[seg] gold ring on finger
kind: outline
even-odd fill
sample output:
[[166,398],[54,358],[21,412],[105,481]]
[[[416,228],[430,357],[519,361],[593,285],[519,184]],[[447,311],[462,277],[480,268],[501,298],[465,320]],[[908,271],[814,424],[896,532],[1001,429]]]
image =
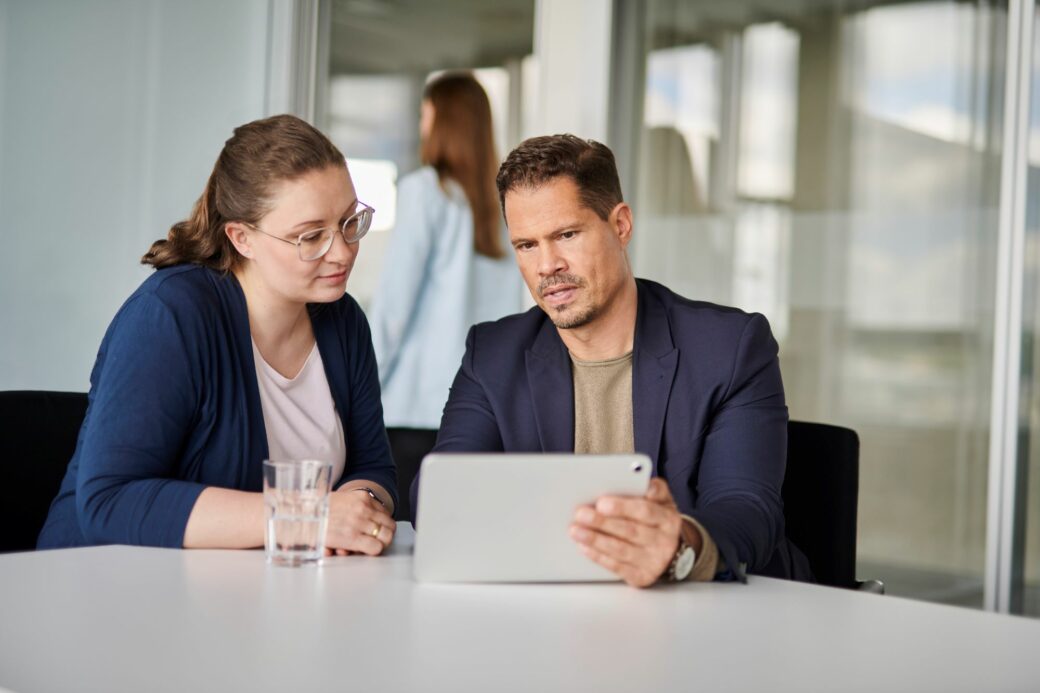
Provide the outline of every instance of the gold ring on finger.
[[373,537],[377,537],[380,531],[380,527],[377,523],[369,534]]

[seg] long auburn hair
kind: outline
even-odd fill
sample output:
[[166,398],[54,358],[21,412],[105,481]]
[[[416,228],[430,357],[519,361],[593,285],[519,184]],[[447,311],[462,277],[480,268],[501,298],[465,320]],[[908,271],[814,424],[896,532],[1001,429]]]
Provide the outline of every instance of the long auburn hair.
[[344,156],[322,133],[304,121],[292,115],[278,115],[239,126],[225,143],[202,194],[196,202],[189,218],[171,226],[166,239],[156,240],[140,261],[157,269],[190,262],[227,273],[239,260],[239,255],[225,232],[226,223],[234,221],[256,224],[270,209],[270,197],[275,184],[296,179],[309,172],[333,166],[345,166]]
[[474,232],[474,249],[478,254],[493,258],[504,258],[495,178],[498,162],[495,154],[490,106],[486,93],[470,72],[455,72],[442,75],[430,82],[424,90],[423,98],[433,104],[434,118],[430,132],[421,145],[421,161],[437,170],[442,186],[448,178],[456,181],[464,191],[472,212]]

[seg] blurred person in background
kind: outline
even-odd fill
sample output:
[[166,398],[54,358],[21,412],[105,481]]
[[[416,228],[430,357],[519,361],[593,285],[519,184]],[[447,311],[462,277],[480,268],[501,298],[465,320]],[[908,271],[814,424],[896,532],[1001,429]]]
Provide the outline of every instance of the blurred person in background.
[[[399,179],[396,223],[390,239],[379,284],[369,314],[383,397],[384,415],[395,460],[402,472],[399,478],[408,479],[434,445],[447,393],[464,352],[466,334],[472,324],[497,319],[523,309],[521,280],[507,255],[508,237],[500,215],[495,178],[499,166],[494,147],[490,105],[486,93],[471,73],[455,73],[441,75],[427,84],[422,98],[420,126],[422,168]],[[402,493],[398,518],[410,517],[406,493]]]

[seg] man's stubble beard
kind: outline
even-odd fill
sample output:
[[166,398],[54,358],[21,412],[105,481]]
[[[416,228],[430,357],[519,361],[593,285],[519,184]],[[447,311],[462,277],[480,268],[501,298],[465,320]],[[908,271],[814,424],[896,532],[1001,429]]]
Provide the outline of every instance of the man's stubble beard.
[[[543,306],[543,310],[558,329],[573,329],[582,327],[593,321],[600,313],[599,307],[594,305],[588,307],[570,316],[563,315],[563,313],[573,306],[573,303],[555,308],[555,315],[548,306]],[[546,278],[540,282],[537,291],[540,296],[544,294],[544,290],[561,283],[573,284],[580,291],[588,288],[588,282],[580,276],[568,273],[561,273]]]
[[548,315],[558,329],[574,329],[586,326],[597,318],[600,312],[597,306],[590,306],[572,315],[561,314],[571,306],[562,306],[556,309],[556,315],[550,314]]

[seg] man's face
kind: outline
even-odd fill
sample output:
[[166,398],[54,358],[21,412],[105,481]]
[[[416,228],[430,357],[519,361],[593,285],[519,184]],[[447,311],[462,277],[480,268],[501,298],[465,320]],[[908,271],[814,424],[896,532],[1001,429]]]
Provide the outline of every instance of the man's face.
[[631,211],[625,203],[619,203],[605,221],[581,202],[577,185],[569,176],[560,176],[537,187],[512,190],[505,195],[505,215],[520,270],[535,301],[559,329],[572,329],[588,325],[605,312],[631,275],[625,251],[631,235]]

